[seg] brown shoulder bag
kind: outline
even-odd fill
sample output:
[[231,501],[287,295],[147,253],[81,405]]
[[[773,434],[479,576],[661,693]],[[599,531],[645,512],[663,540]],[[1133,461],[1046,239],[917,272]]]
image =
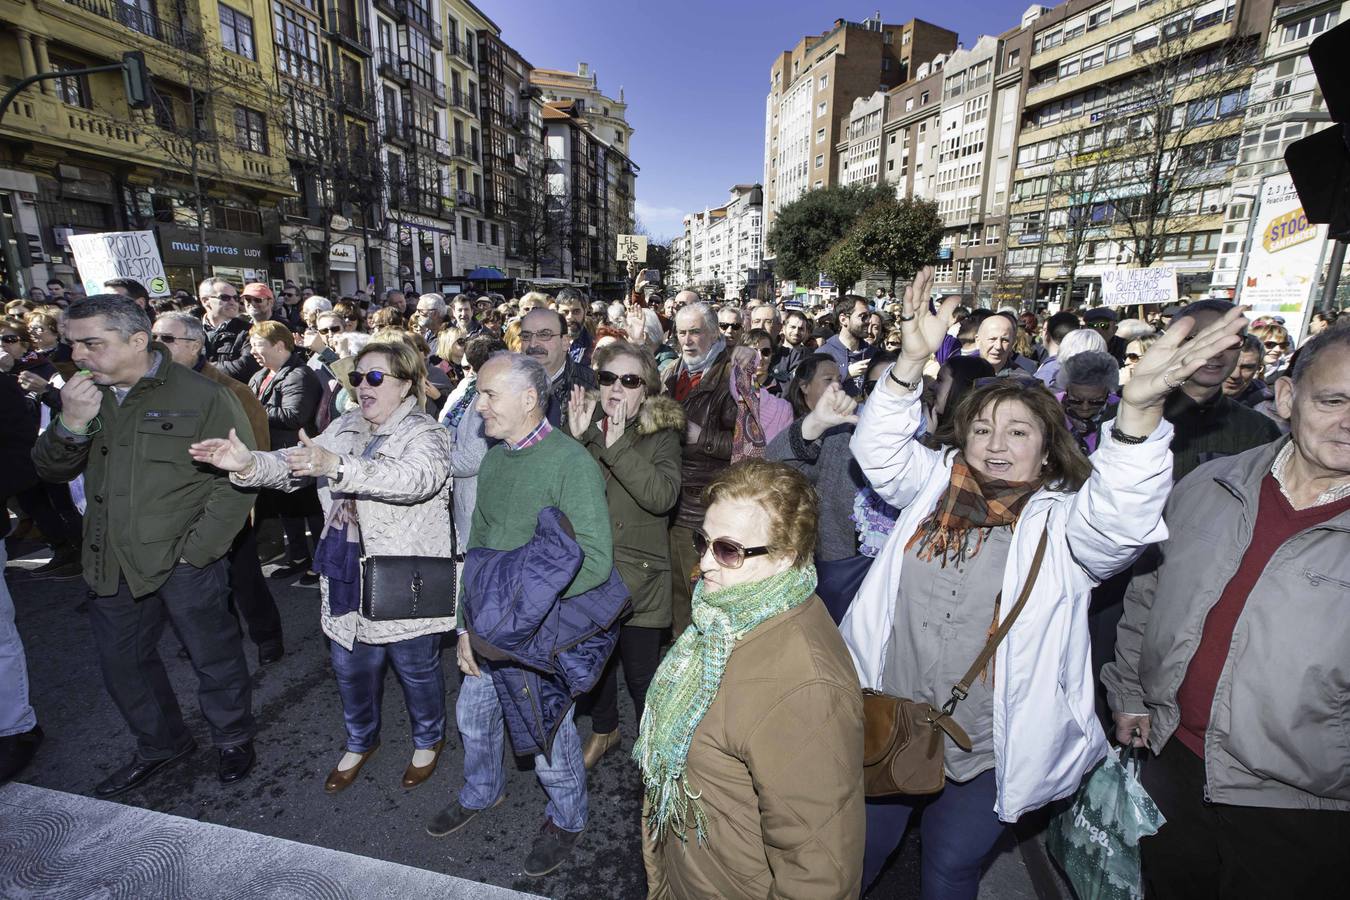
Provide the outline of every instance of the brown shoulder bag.
[[1041,534],[1028,577],[1015,605],[992,635],[967,673],[952,689],[950,697],[940,710],[927,703],[892,696],[878,691],[864,690],[864,782],[866,797],[884,797],[900,795],[925,795],[939,792],[945,786],[943,734],[948,735],[961,750],[971,751],[971,741],[964,729],[951,718],[957,704],[967,697],[970,686],[983,670],[1023,609],[1036,581],[1044,556],[1048,539],[1048,526]]

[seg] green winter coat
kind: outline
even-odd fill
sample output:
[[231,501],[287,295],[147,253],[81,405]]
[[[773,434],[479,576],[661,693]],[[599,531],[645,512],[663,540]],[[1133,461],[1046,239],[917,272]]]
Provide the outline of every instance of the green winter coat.
[[160,354],[158,369],[135,384],[119,406],[110,387],[101,387],[100,429],[88,436],[74,436],[55,423],[38,438],[32,456],[42,479],[62,484],[84,474],[87,506],[83,524],[83,575],[92,590],[101,597],[116,594],[122,577],[134,597],[147,596],[162,585],[180,559],[200,569],[224,556],[247,518],[255,495],[232,485],[226,473],[191,460],[187,446],[203,439],[227,436],[233,427],[248,446],[253,446],[250,422],[230,390],[187,368],[171,362],[166,348],[152,343],[150,352]]
[[650,628],[669,627],[672,623],[672,588],[668,538],[670,515],[678,502],[681,482],[681,445],[686,422],[681,405],[668,398],[658,396],[645,399],[636,420],[613,446],[607,448],[599,424],[605,414],[597,404],[596,418],[580,440],[603,470],[612,529],[615,566],[632,596],[633,615],[625,624]]

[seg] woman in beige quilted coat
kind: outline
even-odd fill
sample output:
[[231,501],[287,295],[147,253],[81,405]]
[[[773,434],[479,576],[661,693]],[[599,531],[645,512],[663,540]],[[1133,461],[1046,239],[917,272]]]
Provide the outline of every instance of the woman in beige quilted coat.
[[[301,432],[301,446],[274,452],[249,451],[235,435],[194,444],[192,457],[230,473],[239,486],[293,491],[316,482],[326,518],[323,541],[354,541],[358,529],[362,554],[449,557],[455,555],[449,513],[449,434],[434,418],[422,412],[427,369],[421,355],[401,340],[371,342],[358,354],[350,377],[359,403],[313,439]],[[359,614],[359,573],[340,568],[322,569],[323,548],[315,558],[322,574],[321,628],[328,638],[347,730],[346,752],[325,781],[325,790],[334,794],[349,786],[379,745],[380,712],[386,668],[392,666],[404,692],[416,749],[402,779],[403,787],[413,788],[432,775],[444,744],[445,726],[444,680],[440,663],[441,636],[454,628],[454,617],[374,621]]]

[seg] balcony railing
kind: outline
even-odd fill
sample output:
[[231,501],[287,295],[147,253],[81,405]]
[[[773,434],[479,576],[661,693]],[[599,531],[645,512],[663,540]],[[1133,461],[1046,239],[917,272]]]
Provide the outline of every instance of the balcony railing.
[[478,158],[477,147],[461,139],[454,141],[453,150],[453,156],[473,162],[477,162]]
[[359,18],[358,14],[332,4],[328,8],[328,33],[369,56],[372,48],[370,30],[367,24]]
[[449,160],[453,155],[451,142],[447,139],[443,138],[436,138],[435,143],[435,151],[437,156],[443,160]]
[[476,65],[475,58],[475,49],[473,43],[460,40],[457,36],[452,35],[450,39],[447,51],[451,56],[457,57],[469,65],[472,66]]
[[451,93],[450,105],[476,116],[478,112],[467,93],[463,90],[455,89]]
[[481,209],[482,203],[481,198],[479,195],[466,190],[457,190],[457,202],[459,206],[466,206],[475,209]]
[[338,106],[348,113],[358,115],[372,120],[376,119],[376,108],[374,92],[359,82],[350,82],[335,78],[334,89]]
[[199,54],[202,49],[202,37],[200,33],[191,31],[180,25],[119,0],[65,0],[65,2],[180,50]]
[[406,80],[407,76],[403,68],[403,62],[392,48],[380,47],[378,51],[378,71],[380,75],[398,80]]

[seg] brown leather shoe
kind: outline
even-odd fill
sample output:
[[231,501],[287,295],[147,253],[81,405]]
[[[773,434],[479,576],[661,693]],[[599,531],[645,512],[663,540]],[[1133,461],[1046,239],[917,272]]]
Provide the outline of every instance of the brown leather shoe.
[[407,789],[416,787],[428,779],[433,773],[444,745],[443,738],[430,748],[434,753],[431,762],[424,766],[416,766],[410,762],[403,775],[401,781],[401,786]]
[[588,737],[583,749],[583,759],[585,767],[588,771],[593,768],[603,755],[620,744],[620,736],[619,729],[607,733],[599,734],[593,733]]
[[349,769],[342,770],[335,767],[329,774],[324,785],[325,792],[332,794],[338,793],[349,787],[358,776],[364,765],[374,755],[380,744],[376,744],[372,749],[362,754],[356,765]]

